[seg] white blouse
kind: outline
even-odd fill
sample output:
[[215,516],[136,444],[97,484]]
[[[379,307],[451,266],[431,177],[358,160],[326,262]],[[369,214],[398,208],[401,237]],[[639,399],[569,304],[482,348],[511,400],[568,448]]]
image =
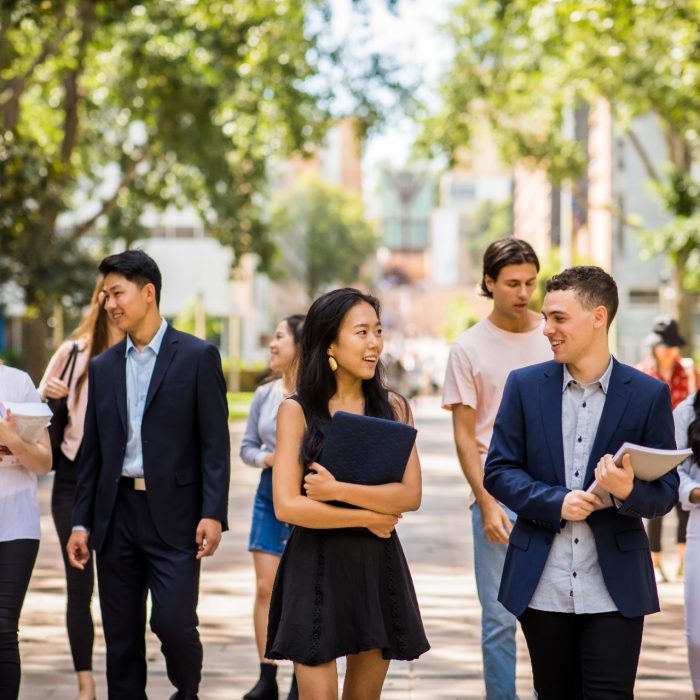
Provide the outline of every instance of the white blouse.
[[[690,502],[690,494],[694,488],[700,488],[700,468],[693,455],[678,466],[677,470],[680,478],[679,499],[684,510],[692,511],[700,508],[700,504]],[[676,444],[678,449],[688,448],[688,428],[695,418],[695,411],[693,405],[696,394],[693,393],[678,405],[673,412],[675,427]]]
[[[37,494],[37,474],[23,467],[15,456],[0,456],[0,541],[9,541],[19,539],[40,539],[40,515]],[[39,402],[40,397],[29,375],[22,371],[0,364],[0,400],[11,402]]]

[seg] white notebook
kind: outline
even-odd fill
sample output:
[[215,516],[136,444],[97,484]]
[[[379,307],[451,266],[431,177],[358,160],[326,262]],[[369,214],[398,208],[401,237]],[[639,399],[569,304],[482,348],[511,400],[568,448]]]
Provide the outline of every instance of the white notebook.
[[0,402],[0,417],[4,419],[6,416],[6,409],[10,409],[14,416],[18,434],[24,440],[31,443],[35,443],[49,424],[52,414],[51,409],[44,402]]
[[[671,450],[647,447],[626,442],[618,449],[612,460],[620,467],[622,458],[626,452],[630,455],[632,468],[636,477],[644,481],[652,481],[664,475],[683,461],[692,454],[692,449]],[[603,507],[613,507],[613,501],[611,495],[600,486],[594,480],[587,490],[599,496],[603,502]]]

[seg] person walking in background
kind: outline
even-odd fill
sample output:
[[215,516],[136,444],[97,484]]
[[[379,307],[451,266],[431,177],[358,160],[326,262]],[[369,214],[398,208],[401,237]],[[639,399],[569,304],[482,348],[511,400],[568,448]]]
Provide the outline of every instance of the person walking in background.
[[[275,453],[277,413],[280,403],[295,391],[298,353],[304,319],[303,315],[288,316],[278,324],[269,347],[269,367],[274,377],[256,389],[254,394],[240,449],[240,457],[246,464],[262,469],[259,485],[256,493],[248,549],[252,552],[256,577],[256,588],[253,619],[260,664],[260,677],[255,686],[244,696],[244,700],[278,700],[278,688],[276,679],[277,665],[264,657],[267,638],[267,627],[271,592],[280,559],[292,528],[275,517],[272,487],[272,470]],[[295,678],[287,700],[295,700],[297,696]]]
[[[674,409],[698,388],[697,372],[693,364],[689,372],[682,363],[679,348],[687,343],[679,332],[677,322],[667,315],[661,315],[655,319],[651,333],[645,339],[644,344],[650,347],[650,354],[636,365],[639,370],[668,384],[671,394],[672,409]],[[647,532],[650,542],[651,554],[657,582],[669,581],[662,566],[662,529],[663,517],[651,519],[647,523]],[[678,521],[676,536],[679,557],[678,576],[683,576],[686,541],[686,531],[688,520],[688,513],[679,503],[675,506]]]
[[[40,535],[40,515],[37,497],[37,474],[48,473],[53,465],[48,430],[44,432],[35,445],[26,442],[19,436],[13,415],[9,410],[4,418],[0,418],[0,697],[4,700],[16,700],[19,696],[21,669],[18,639],[18,627],[20,614],[38,551]],[[0,363],[0,402],[41,402],[30,376],[23,372]]]
[[481,641],[486,697],[492,700],[511,700],[516,697],[515,679],[516,663],[516,618],[504,608],[497,598],[508,540],[515,514],[489,494],[483,486],[484,466],[495,418],[508,374],[513,369],[551,359],[550,345],[543,334],[544,323],[540,314],[530,310],[528,306],[536,286],[539,262],[535,252],[527,242],[513,237],[493,242],[484,253],[481,293],[494,301],[491,314],[457,337],[450,351],[443,389],[443,407],[451,411],[454,435],[460,465],[471,488],[470,501],[474,549],[474,567],[479,599],[482,609],[482,630]]
[[[50,360],[40,384],[39,390],[42,400],[67,397],[68,419],[59,451],[54,451],[54,476],[51,503],[51,510],[64,561],[67,591],[66,622],[73,663],[79,690],[76,700],[92,700],[95,696],[95,683],[92,671],[92,655],[94,636],[94,627],[91,612],[91,603],[94,584],[94,573],[91,561],[82,571],[69,565],[66,547],[71,531],[71,518],[76,486],[78,454],[81,447],[88,392],[87,373],[90,360],[123,338],[124,334],[110,320],[104,309],[101,296],[102,282],[100,278],[95,288],[88,313],[69,339],[60,346]],[[66,366],[71,362],[74,343],[77,348],[72,372],[65,373]]]
[[[280,520],[295,525],[282,557],[274,585],[270,607],[266,658],[294,660],[301,699],[336,700],[338,696],[337,658],[345,655],[347,662],[343,696],[344,700],[379,700],[390,659],[413,659],[429,649],[408,567],[394,527],[403,512],[418,509],[421,499],[421,474],[418,456],[414,446],[401,482],[372,486],[339,482],[318,461],[332,414],[341,411],[412,423],[410,409],[405,399],[388,391],[383,383],[380,357],[383,346],[379,301],[353,288],[331,290],[313,302],[306,317],[300,352],[298,394],[282,402],[279,410],[273,482],[275,513]],[[352,508],[337,506],[330,501],[356,506]]]
[[168,677],[176,689],[176,700],[196,700],[201,679],[202,647],[197,627],[197,606],[201,558],[213,555],[227,526],[230,454],[226,388],[219,353],[214,345],[172,328],[159,315],[161,276],[155,261],[138,249],[106,257],[98,267],[104,278],[104,305],[113,323],[128,336],[90,362],[88,380],[88,401],[73,517],[73,530],[67,546],[69,562],[81,570],[88,564],[91,546],[95,551],[107,660],[107,683],[110,700],[146,700],[147,677],[145,635],[147,593],[151,596],[151,628],[161,641]]
[[[543,309],[546,332],[555,360],[513,371],[507,379],[485,467],[484,485],[491,494],[518,514],[509,542],[498,599],[519,619],[530,653],[535,692],[540,700],[574,700],[584,698],[632,698],[645,616],[660,609],[643,517],[656,517],[669,511],[678,500],[678,476],[675,469],[654,481],[644,482],[635,478],[628,454],[617,467],[612,456],[625,441],[653,448],[674,449],[675,439],[668,386],[616,361],[609,352],[608,330],[618,308],[618,292],[613,278],[598,267],[582,266],[565,270],[547,281]],[[599,497],[585,490],[595,481],[616,500],[613,506],[604,509]]]
[[700,462],[700,392],[696,392],[680,403],[674,411],[675,434],[677,449],[691,448],[694,454],[677,467],[680,479],[679,495],[682,506],[689,515],[687,535],[686,567],[684,581],[685,615],[685,630],[691,681],[696,700],[700,700]]

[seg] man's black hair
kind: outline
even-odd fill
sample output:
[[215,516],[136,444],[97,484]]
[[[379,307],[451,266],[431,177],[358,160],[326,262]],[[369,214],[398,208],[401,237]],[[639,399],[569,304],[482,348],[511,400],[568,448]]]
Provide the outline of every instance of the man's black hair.
[[154,284],[157,306],[159,306],[162,281],[160,270],[154,260],[142,250],[134,249],[111,255],[103,259],[98,268],[101,274],[105,276],[111,273],[122,275],[128,280],[137,284],[142,288],[149,283]]

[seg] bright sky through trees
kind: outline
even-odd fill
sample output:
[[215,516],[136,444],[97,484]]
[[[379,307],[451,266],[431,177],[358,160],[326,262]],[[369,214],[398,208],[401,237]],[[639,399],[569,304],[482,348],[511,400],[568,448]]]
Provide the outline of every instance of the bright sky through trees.
[[[430,101],[434,98],[435,91],[441,72],[448,67],[453,51],[449,38],[440,34],[439,25],[449,19],[450,0],[400,0],[394,14],[384,2],[372,2],[370,11],[363,17],[351,12],[351,0],[335,0],[333,4],[334,14],[333,25],[339,38],[351,38],[353,43],[361,41],[368,52],[372,50],[392,55],[402,68],[402,76],[406,83],[417,85],[416,97]],[[387,124],[381,127],[381,131],[371,136],[366,146],[363,164],[365,176],[370,176],[377,163],[387,161],[397,166],[404,164],[417,133],[415,124],[408,116],[396,114],[387,120]]]

